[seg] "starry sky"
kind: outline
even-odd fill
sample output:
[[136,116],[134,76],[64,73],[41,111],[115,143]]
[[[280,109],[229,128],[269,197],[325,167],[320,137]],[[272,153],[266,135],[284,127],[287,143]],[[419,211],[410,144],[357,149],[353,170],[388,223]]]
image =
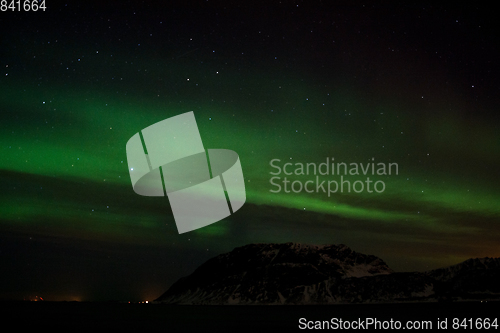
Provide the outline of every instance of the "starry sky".
[[[0,299],[19,299],[40,296],[48,300],[151,300],[162,294],[170,285],[212,257],[250,243],[295,242],[314,244],[345,244],[356,251],[381,257],[396,271],[422,271],[454,264],[472,257],[500,257],[500,201],[498,165],[500,158],[499,108],[500,68],[496,18],[489,7],[354,3],[348,5],[323,1],[277,1],[230,4],[211,0],[162,4],[138,1],[76,2],[46,2],[46,11],[29,12],[1,11],[0,70]],[[131,188],[125,146],[130,137],[151,124],[193,110],[205,148],[231,149],[238,153],[244,174],[247,203],[232,216],[197,231],[178,234],[168,198],[138,196]],[[278,165],[301,163],[322,163],[333,158],[336,163],[398,163],[398,174],[370,176],[385,183],[384,192],[339,192],[328,195],[322,192],[274,193],[272,159]],[[316,179],[314,175],[282,175],[278,176],[303,182]],[[339,175],[318,175],[323,181],[339,180]],[[366,176],[348,174],[345,179],[365,181]]]

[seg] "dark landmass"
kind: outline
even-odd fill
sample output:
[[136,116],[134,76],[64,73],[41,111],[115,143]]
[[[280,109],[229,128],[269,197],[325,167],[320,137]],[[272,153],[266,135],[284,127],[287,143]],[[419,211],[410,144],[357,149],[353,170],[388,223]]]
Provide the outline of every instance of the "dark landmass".
[[253,244],[237,248],[230,252],[208,260],[190,275],[181,279],[172,285],[170,289],[155,301],[168,304],[215,305],[266,305],[283,304],[306,305],[369,303],[421,302],[483,300],[500,300],[500,258],[484,258],[470,259],[456,265],[426,272],[412,272],[394,273],[383,260],[375,256],[358,253],[343,245],[331,245],[321,246],[286,243],[284,244]]

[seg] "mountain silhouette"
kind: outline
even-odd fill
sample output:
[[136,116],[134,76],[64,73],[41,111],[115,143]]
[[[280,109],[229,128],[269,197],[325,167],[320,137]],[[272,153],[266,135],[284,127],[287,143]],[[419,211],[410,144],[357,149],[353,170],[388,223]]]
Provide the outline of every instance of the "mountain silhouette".
[[295,243],[273,244],[252,244],[236,248],[232,251],[210,259],[199,267],[190,275],[175,282],[156,302],[175,304],[210,304],[214,305],[233,304],[251,305],[266,304],[323,304],[433,301],[500,299],[500,288],[498,284],[500,276],[500,258],[469,259],[457,265],[425,272],[394,273],[383,260],[375,256],[355,252],[345,245],[324,245],[320,246]]

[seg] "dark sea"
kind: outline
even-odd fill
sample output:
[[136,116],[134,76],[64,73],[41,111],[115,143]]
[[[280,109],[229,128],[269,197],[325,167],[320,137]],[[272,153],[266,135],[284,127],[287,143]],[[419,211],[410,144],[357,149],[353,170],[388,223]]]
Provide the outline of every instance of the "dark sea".
[[262,306],[190,306],[155,304],[146,304],[74,302],[0,302],[4,328],[11,322],[13,328],[29,327],[37,329],[47,328],[68,331],[106,329],[117,331],[140,331],[152,329],[173,332],[286,332],[314,330],[340,331],[422,330],[427,331],[439,329],[452,331],[461,330],[473,331],[477,330],[499,332],[500,302],[469,302],[374,304],[359,304],[316,306],[296,306],[292,305]]

